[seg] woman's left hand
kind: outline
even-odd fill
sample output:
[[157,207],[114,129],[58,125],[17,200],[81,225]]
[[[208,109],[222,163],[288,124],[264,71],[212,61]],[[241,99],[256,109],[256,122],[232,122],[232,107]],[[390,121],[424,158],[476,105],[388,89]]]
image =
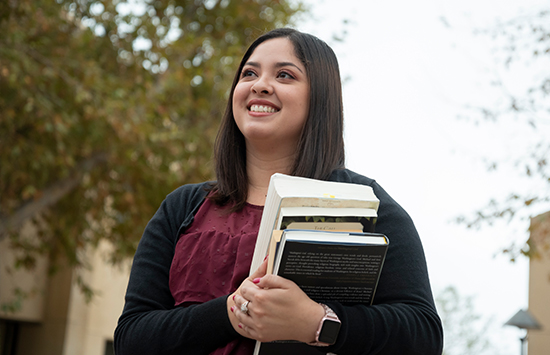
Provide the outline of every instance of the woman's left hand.
[[[315,340],[315,335],[320,321],[324,315],[324,309],[317,303],[309,298],[294,282],[275,275],[267,275],[260,278],[244,282],[239,292],[235,294],[234,300],[236,305],[233,311],[245,336],[264,342],[276,340],[296,340],[308,343]],[[250,301],[247,305],[248,311],[247,313],[241,311],[241,306],[245,301]]]

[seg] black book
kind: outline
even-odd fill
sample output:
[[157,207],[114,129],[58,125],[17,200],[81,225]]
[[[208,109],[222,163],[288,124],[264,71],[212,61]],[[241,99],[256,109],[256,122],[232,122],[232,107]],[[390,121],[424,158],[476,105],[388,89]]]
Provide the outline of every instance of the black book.
[[[321,303],[335,301],[345,304],[372,304],[373,299],[385,258],[389,241],[385,235],[372,233],[338,232],[306,230],[284,230],[275,251],[273,273],[293,281],[312,299]],[[264,343],[257,342],[255,353],[260,355],[279,354],[320,354],[324,348],[315,347],[299,342],[287,341]]]

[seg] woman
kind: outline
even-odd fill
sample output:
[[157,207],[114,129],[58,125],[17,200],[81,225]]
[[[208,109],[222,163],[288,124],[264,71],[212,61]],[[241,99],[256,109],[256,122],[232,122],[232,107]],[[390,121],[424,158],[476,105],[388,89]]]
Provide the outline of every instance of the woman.
[[[144,232],[134,259],[124,309],[115,332],[115,351],[117,355],[138,354],[251,354],[256,340],[264,341],[293,339],[311,344],[324,352],[343,354],[441,354],[442,328],[434,306],[422,246],[410,216],[373,180],[344,169],[343,114],[340,77],[337,60],[331,48],[315,37],[290,29],[276,29],[258,38],[245,53],[235,77],[215,148],[217,182],[182,186],[166,198]],[[344,306],[336,302],[320,305],[310,299],[291,281],[265,273],[265,263],[249,277],[248,274],[270,176],[277,172],[319,179],[370,185],[380,200],[377,232],[386,234],[391,241],[373,305]],[[316,332],[327,314],[342,324],[334,344],[320,343]]]

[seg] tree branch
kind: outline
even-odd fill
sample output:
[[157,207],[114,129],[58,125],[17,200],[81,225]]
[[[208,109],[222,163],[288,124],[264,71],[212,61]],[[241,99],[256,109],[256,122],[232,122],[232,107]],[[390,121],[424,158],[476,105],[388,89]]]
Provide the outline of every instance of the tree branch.
[[13,214],[6,216],[0,216],[0,240],[4,238],[10,230],[18,229],[28,219],[44,211],[49,207],[54,205],[62,198],[79,185],[83,175],[94,168],[98,165],[107,161],[107,153],[101,152],[95,154],[80,162],[75,168],[68,178],[56,182],[43,190],[40,198],[30,200],[24,202],[17,208]]

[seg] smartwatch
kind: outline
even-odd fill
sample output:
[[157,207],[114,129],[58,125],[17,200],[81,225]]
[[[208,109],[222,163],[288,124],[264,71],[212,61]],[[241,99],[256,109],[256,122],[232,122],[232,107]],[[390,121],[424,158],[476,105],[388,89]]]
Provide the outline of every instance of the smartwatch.
[[341,322],[336,314],[331,308],[324,304],[319,304],[324,308],[325,312],[325,316],[321,320],[318,329],[317,329],[315,341],[308,344],[314,346],[327,346],[335,344],[338,336],[341,325]]

